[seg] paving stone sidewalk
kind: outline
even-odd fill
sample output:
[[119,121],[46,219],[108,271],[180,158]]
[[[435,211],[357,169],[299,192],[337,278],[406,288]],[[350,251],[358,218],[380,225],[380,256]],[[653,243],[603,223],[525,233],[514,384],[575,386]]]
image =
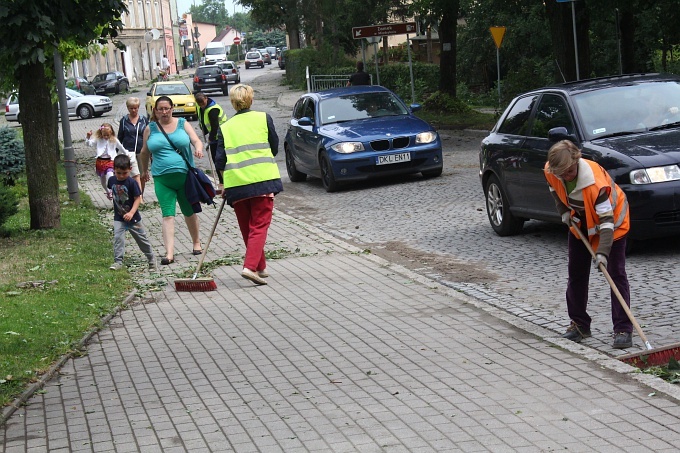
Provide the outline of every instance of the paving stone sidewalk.
[[[269,286],[254,286],[240,275],[243,246],[232,211],[226,207],[208,254],[218,291],[177,293],[172,283],[175,276],[191,270],[197,264],[184,222],[177,217],[176,263],[152,275],[133,266],[144,259],[130,237],[125,261],[140,282],[162,286],[114,317],[88,344],[86,355],[69,360],[41,391],[16,410],[3,428],[1,452],[422,452],[527,451],[615,452],[677,451],[680,410],[677,388],[596,352],[558,338],[554,334],[379,258],[276,211],[266,249],[277,258],[269,260]],[[147,186],[142,214],[156,251],[162,257],[161,218],[151,186]],[[92,169],[84,165],[79,174],[80,185],[104,211],[110,207]],[[203,236],[209,232],[217,210],[207,208],[200,216]],[[84,162],[91,152],[76,143],[76,155]]]

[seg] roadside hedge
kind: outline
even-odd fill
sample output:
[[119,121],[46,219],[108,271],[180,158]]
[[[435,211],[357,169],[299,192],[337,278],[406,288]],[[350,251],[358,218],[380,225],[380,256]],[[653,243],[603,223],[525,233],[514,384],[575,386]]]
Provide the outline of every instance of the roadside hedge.
[[[286,80],[293,88],[306,90],[306,67],[309,67],[310,75],[315,74],[333,75],[340,74],[348,76],[355,72],[356,61],[346,57],[337,58],[338,62],[334,64],[331,63],[332,57],[327,50],[319,51],[309,48],[303,49],[289,49],[286,54]],[[411,103],[411,95],[410,76],[408,63],[396,62],[391,62],[387,65],[383,65],[379,67],[380,84],[393,91],[407,103]],[[439,80],[439,65],[414,62],[413,67],[415,102],[422,103],[431,95],[437,91]],[[374,84],[378,84],[378,78],[373,60],[367,60],[365,70],[372,74]]]

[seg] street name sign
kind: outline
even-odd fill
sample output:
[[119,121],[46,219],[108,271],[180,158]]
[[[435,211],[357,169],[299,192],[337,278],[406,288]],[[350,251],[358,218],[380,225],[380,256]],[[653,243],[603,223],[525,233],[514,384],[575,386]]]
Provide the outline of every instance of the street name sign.
[[352,33],[353,39],[360,39],[370,37],[376,37],[393,35],[415,33],[416,31],[416,22],[408,22],[406,23],[397,23],[377,25],[358,27],[352,27]]

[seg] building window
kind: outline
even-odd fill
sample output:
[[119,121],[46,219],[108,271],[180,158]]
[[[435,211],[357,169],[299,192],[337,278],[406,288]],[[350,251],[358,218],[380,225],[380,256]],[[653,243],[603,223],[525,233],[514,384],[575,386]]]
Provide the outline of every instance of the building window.
[[128,14],[130,25],[131,28],[135,28],[137,27],[135,11],[134,10],[134,4],[133,0],[129,0],[128,3]]
[[151,2],[148,0],[146,2],[146,13],[147,27],[150,28],[154,28],[152,11],[151,8]]
[[156,24],[156,28],[162,29],[163,27],[162,20],[161,22],[161,17],[160,6],[158,1],[156,1],[155,3],[154,1],[155,16]]

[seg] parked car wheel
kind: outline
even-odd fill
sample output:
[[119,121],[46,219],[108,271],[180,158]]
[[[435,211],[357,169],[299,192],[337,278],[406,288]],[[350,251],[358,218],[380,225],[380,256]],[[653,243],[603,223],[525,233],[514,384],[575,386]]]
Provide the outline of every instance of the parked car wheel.
[[319,160],[321,174],[321,178],[324,189],[328,192],[334,192],[338,190],[338,184],[333,173],[330,161],[325,151],[322,151],[320,155]]
[[500,236],[507,236],[517,234],[521,231],[524,223],[524,219],[517,218],[510,213],[508,200],[497,177],[492,175],[487,182],[485,189],[486,205],[487,214],[491,225],[494,231]]
[[78,116],[83,119],[88,119],[94,116],[94,110],[91,106],[84,104],[78,108]]
[[128,91],[128,85],[127,83],[123,81],[118,85],[116,90],[116,94],[119,94],[120,92],[124,92]]
[[306,174],[303,173],[297,170],[293,157],[290,151],[286,145],[285,150],[285,157],[286,167],[287,173],[291,182],[304,182],[306,179]]

